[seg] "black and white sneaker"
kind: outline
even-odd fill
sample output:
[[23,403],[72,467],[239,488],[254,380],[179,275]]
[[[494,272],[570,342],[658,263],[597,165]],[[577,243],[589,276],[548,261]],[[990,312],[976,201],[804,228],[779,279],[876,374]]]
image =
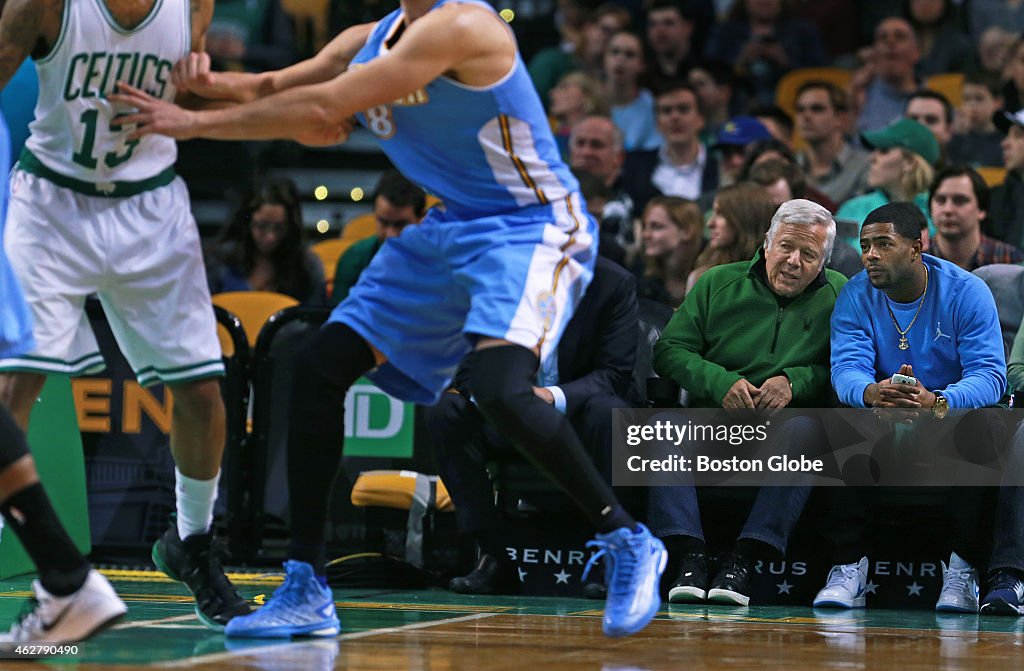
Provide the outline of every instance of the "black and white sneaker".
[[1024,583],[1016,571],[1008,569],[998,569],[989,576],[986,585],[986,593],[981,603],[980,612],[984,615],[1001,615],[1017,617],[1024,614]]
[[183,541],[179,537],[174,523],[153,546],[152,559],[157,568],[173,579],[184,583],[196,598],[195,612],[198,618],[209,628],[221,630],[233,617],[250,614],[251,607],[237,592],[224,573],[219,556],[211,549],[212,533],[191,535]]
[[702,553],[690,553],[685,555],[681,564],[679,574],[669,590],[669,603],[688,603],[703,602],[707,597],[708,573],[706,555]]
[[741,555],[733,553],[725,557],[719,571],[712,582],[711,588],[708,592],[708,601],[712,603],[743,606],[748,606],[750,599],[750,575],[752,567],[749,561]]
[[93,568],[89,573],[84,584],[74,593],[61,597],[49,594],[37,579],[32,584],[35,595],[28,608],[8,632],[0,635],[0,649],[5,649],[13,645],[36,642],[57,644],[80,641],[93,635],[120,619],[128,610],[105,577]]

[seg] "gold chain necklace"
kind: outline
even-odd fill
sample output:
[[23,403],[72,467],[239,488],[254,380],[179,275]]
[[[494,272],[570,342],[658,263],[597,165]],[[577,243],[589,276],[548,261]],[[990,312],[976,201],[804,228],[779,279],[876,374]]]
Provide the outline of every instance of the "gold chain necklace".
[[886,294],[886,306],[894,325],[900,336],[898,347],[901,351],[909,349],[909,344],[906,335],[914,324],[921,311],[927,293],[929,277],[927,266],[924,266],[925,274],[925,278],[924,289],[919,304],[911,321],[906,329],[901,329],[897,320],[889,304],[888,296]]

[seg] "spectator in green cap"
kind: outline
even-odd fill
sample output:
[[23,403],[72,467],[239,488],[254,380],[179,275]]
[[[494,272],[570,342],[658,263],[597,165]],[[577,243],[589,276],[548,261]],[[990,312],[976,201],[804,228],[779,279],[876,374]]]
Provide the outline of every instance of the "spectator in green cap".
[[934,176],[934,165],[941,155],[938,142],[930,130],[918,122],[904,117],[878,130],[862,133],[862,140],[867,147],[873,150],[867,181],[873,191],[851,199],[842,204],[837,212],[838,234],[837,239],[859,250],[860,227],[867,214],[876,208],[891,202],[908,201],[917,205],[928,220],[928,234],[934,232],[928,210],[928,188]]

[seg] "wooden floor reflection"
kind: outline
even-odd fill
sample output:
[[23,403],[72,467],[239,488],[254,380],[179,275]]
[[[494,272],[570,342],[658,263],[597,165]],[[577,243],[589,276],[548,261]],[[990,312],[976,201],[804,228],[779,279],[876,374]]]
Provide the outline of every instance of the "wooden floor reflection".
[[844,624],[839,617],[827,622],[776,624],[746,621],[657,620],[637,636],[612,640],[602,636],[599,619],[590,617],[489,614],[479,614],[451,622],[432,623],[422,628],[364,632],[334,641],[271,647],[227,658],[196,660],[191,669],[286,669],[382,671],[462,671],[524,669],[631,671],[726,669],[896,669],[903,670],[1024,668],[1024,633],[865,627],[855,620]]

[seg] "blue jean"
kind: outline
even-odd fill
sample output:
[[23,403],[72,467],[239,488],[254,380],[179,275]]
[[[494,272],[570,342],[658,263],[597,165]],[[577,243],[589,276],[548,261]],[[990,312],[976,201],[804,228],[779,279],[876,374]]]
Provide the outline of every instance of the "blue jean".
[[[999,491],[995,514],[994,527],[993,550],[989,564],[990,569],[1009,568],[1024,572],[1024,487],[1014,486],[1002,486]],[[1014,472],[1019,473],[1024,469],[1024,422],[1021,422],[1011,440],[1004,467],[1004,473]]]
[[[768,544],[784,554],[790,536],[800,517],[812,488],[808,486],[765,486],[760,488],[744,527],[737,538],[755,540]],[[648,523],[653,533],[660,537],[683,535],[704,540],[696,489],[691,483],[682,485],[651,487],[648,499]],[[824,449],[828,439],[818,419],[807,417],[795,417],[786,421],[770,438],[774,443],[772,453],[796,456],[816,454]]]

